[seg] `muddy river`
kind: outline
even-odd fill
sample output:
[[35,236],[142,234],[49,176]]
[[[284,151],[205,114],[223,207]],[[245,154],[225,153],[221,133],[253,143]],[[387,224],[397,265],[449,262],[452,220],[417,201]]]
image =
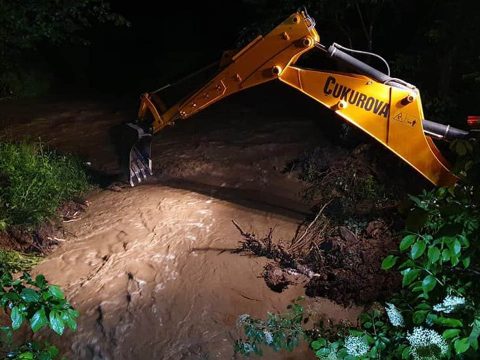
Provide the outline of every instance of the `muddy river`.
[[[282,293],[271,292],[261,277],[265,259],[233,254],[229,251],[238,246],[241,236],[232,223],[233,219],[245,229],[263,233],[273,226],[276,239],[290,239],[310,207],[298,196],[303,184],[294,175],[284,171],[286,165],[308,147],[320,143],[321,132],[311,117],[301,113],[294,119],[284,114],[281,107],[275,111],[259,110],[248,105],[252,99],[252,94],[217,105],[189,121],[167,130],[155,139],[153,147],[156,176],[150,183],[134,188],[118,186],[94,189],[87,197],[89,208],[75,221],[65,223],[66,235],[60,246],[33,271],[45,274],[50,281],[63,287],[67,296],[80,313],[78,330],[56,342],[71,359],[232,359],[233,342],[238,336],[236,321],[239,315],[247,313],[262,318],[268,312],[282,312],[294,297],[305,294],[302,285],[291,287]],[[15,112],[15,104],[3,104],[3,133],[15,139],[25,134],[32,138],[40,138],[50,146],[82,156],[95,170],[108,175],[118,170],[113,147],[109,145],[108,128],[126,120],[126,113],[114,105],[90,101],[50,101],[31,105],[22,112]],[[306,299],[306,307],[327,318],[354,320],[359,308],[346,309],[325,299]],[[301,347],[293,353],[267,354],[265,359],[312,359],[307,349]],[[262,92],[253,95],[257,102]]]

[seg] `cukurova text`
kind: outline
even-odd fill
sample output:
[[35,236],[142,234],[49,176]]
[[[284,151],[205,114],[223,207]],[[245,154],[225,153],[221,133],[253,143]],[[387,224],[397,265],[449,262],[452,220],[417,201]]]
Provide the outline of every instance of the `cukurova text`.
[[324,92],[326,95],[330,95],[341,100],[348,101],[348,103],[361,108],[367,111],[373,112],[375,114],[387,118],[389,111],[389,104],[360,92],[352,89],[344,85],[337,83],[336,77],[329,76],[326,81],[324,87]]

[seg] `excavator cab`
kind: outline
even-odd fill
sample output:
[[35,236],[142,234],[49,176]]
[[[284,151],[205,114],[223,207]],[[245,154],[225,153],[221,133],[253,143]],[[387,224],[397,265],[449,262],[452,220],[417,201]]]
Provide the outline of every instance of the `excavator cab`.
[[[266,35],[258,37],[239,50],[226,52],[220,61],[217,74],[203,86],[171,107],[165,106],[157,94],[172,85],[167,85],[155,91],[143,94],[136,122],[126,124],[125,145],[129,145],[127,169],[130,184],[134,186],[152,175],[151,144],[153,135],[179,119],[186,119],[218,101],[232,94],[269,81],[277,80],[305,94],[336,113],[340,118],[364,131],[402,159],[435,185],[452,186],[458,179],[449,169],[449,165],[435,145],[432,139],[464,138],[469,136],[469,132],[424,119],[419,89],[405,81],[391,76],[387,62],[377,55],[365,52],[361,53],[381,58],[386,63],[387,73],[382,72],[353,56],[357,51],[335,44],[328,46],[321,44],[320,37],[315,28],[315,22],[305,10],[298,10]],[[352,72],[337,72],[306,69],[294,65],[304,53],[314,50],[318,51],[347,68]]]

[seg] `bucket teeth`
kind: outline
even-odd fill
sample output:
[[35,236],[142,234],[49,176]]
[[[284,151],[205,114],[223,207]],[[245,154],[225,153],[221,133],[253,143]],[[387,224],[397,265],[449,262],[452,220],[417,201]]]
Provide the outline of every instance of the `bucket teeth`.
[[151,147],[152,135],[137,125],[129,123],[127,126],[128,132],[131,134],[129,144],[132,144],[129,151],[129,160],[128,164],[129,180],[130,184],[132,187],[139,184],[147,179],[149,176],[153,176],[151,156]]

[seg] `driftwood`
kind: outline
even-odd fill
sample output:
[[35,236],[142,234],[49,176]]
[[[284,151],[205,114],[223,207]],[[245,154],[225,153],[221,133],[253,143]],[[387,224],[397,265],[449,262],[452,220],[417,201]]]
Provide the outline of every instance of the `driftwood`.
[[255,234],[246,232],[233,220],[231,221],[243,237],[240,247],[232,251],[235,253],[250,253],[261,257],[265,257],[273,260],[277,263],[289,274],[301,274],[310,278],[315,277],[320,275],[313,271],[307,266],[300,263],[298,261],[292,253],[279,244],[273,244],[273,231],[272,227],[264,238],[257,238]]

